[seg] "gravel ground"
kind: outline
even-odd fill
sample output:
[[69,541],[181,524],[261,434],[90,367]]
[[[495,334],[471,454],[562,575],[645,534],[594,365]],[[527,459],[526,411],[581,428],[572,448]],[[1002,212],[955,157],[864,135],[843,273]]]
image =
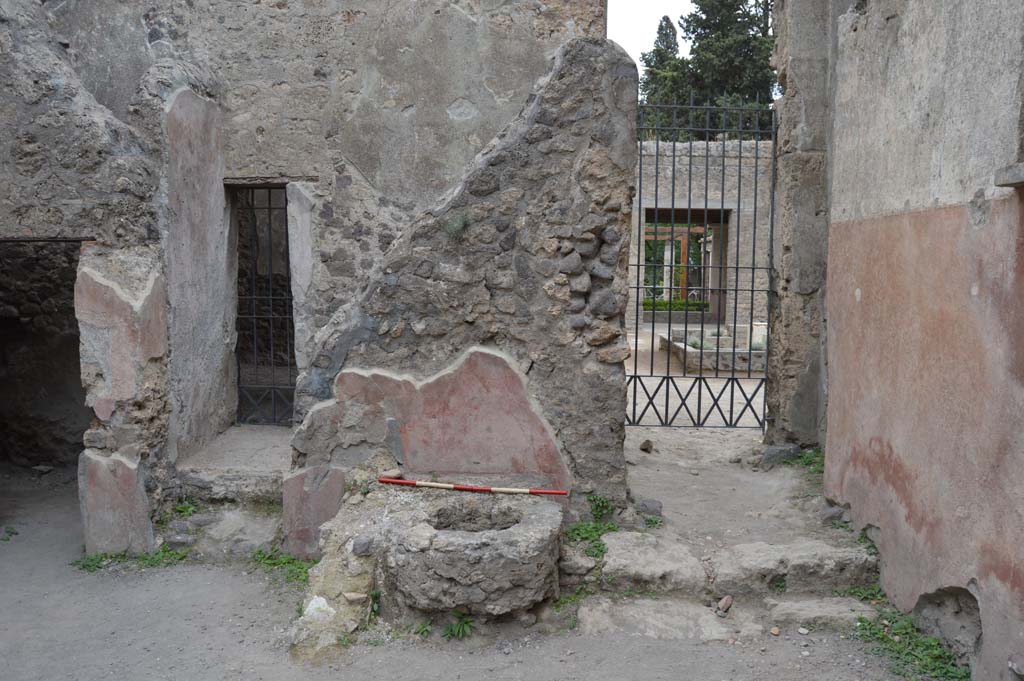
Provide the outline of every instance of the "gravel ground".
[[391,681],[430,679],[546,680],[699,679],[703,681],[888,680],[883,661],[865,652],[861,644],[833,635],[802,640],[765,637],[764,641],[735,645],[652,640],[636,636],[604,637],[573,633],[544,637],[531,634],[507,641],[485,634],[460,643],[402,641],[352,646],[343,659],[313,667],[289,659],[283,636],[296,609],[297,591],[246,565],[213,566],[186,564],[170,568],[145,570],[128,567],[85,574],[68,564],[81,555],[81,535],[73,475],[57,470],[41,479],[0,476],[0,527],[11,526],[19,533],[0,545],[0,677],[6,681],[87,681],[110,679],[206,681],[233,679],[278,681],[332,679],[387,679]]

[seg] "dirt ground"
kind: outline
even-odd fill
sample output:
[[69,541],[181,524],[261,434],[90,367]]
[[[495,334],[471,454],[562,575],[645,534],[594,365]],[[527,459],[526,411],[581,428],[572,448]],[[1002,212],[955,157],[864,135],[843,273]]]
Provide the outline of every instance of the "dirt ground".
[[[6,681],[38,681],[118,679],[204,681],[235,679],[257,680],[384,679],[399,681],[418,679],[559,680],[761,680],[880,681],[892,679],[883,660],[868,653],[860,643],[833,633],[771,637],[735,644],[656,640],[630,635],[590,636],[574,631],[548,637],[530,633],[507,641],[499,631],[484,632],[464,642],[446,643],[436,634],[428,641],[367,642],[350,647],[343,660],[312,666],[290,660],[285,635],[300,596],[296,589],[245,564],[215,566],[185,564],[169,568],[142,570],[133,567],[86,574],[68,564],[83,553],[73,471],[58,471],[39,477],[0,471],[0,527],[13,527],[18,533],[0,545],[0,677]],[[703,475],[701,452],[717,450],[716,442],[675,430],[678,455],[665,457],[669,441],[659,437],[661,455],[654,458],[657,466],[692,466]],[[739,500],[707,518],[707,534],[694,541],[719,541],[728,530],[729,514],[749,512],[750,500]],[[686,475],[689,495],[702,495],[702,505],[728,492],[729,481]],[[640,492],[663,497],[671,491],[657,487],[658,470],[634,473]],[[795,529],[786,513],[770,505],[764,523],[786,533]],[[666,503],[668,523],[684,527],[683,508]],[[787,489],[766,490],[766,504]],[[732,445],[747,447],[742,439]]]

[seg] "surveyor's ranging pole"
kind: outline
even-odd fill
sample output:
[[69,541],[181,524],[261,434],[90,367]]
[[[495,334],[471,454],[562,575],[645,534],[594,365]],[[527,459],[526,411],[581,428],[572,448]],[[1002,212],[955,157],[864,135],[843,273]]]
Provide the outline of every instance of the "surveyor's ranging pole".
[[566,496],[570,493],[565,490],[555,490],[520,488],[486,487],[446,483],[410,480],[381,477],[378,482],[384,484],[388,484],[449,490],[480,493],[513,494],[543,495]]

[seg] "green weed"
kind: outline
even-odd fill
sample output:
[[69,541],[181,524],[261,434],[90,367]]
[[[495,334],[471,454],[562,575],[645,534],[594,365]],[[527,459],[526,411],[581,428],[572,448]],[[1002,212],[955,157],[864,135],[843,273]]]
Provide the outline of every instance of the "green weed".
[[609,499],[601,495],[591,494],[587,498],[593,520],[599,522],[614,513],[615,507]]
[[192,516],[197,512],[198,508],[195,503],[188,499],[184,499],[173,507],[173,511],[176,516],[182,518],[188,518]]
[[768,585],[770,592],[778,594],[785,593],[787,589],[787,582],[786,577],[783,575],[774,577],[770,580]]
[[10,526],[6,526],[3,531],[3,533],[0,537],[0,541],[5,542],[9,542],[11,538],[18,535],[19,533],[16,529]]
[[943,646],[938,639],[924,635],[915,626],[911,618],[893,609],[883,609],[877,622],[863,617],[859,619],[856,634],[860,639],[876,645],[874,651],[890,658],[892,672],[905,677],[916,679],[926,678],[936,681],[970,681],[971,673],[968,667],[959,665],[955,654]]
[[94,553],[83,556],[69,564],[75,567],[82,571],[89,573],[93,573],[103,568],[108,567],[115,563],[126,562],[128,558],[126,553],[110,554],[112,553]]
[[449,641],[453,639],[462,640],[467,638],[473,634],[474,628],[475,620],[466,613],[453,610],[452,615],[457,619],[445,626],[442,636]]
[[427,620],[416,625],[413,630],[414,634],[422,638],[427,638],[433,633],[433,624],[432,620]]
[[605,534],[618,531],[618,526],[613,523],[589,522],[579,522],[571,525],[566,532],[567,537],[571,542],[591,541],[599,539]]
[[785,462],[787,466],[803,468],[809,475],[816,477],[824,475],[825,465],[825,456],[820,447],[802,451],[798,457],[792,460]]
[[309,583],[308,570],[315,565],[317,561],[306,561],[287,554],[281,553],[279,548],[274,547],[270,552],[266,552],[261,549],[257,549],[252,556],[253,561],[260,567],[268,572],[280,571],[284,576],[286,582],[303,583]]
[[877,547],[867,534],[867,531],[862,531],[857,539],[858,544],[864,547],[866,551],[869,555],[876,556],[878,555],[878,551]]
[[139,555],[136,559],[137,564],[143,568],[154,568],[165,567],[179,563],[185,560],[188,555],[188,551],[180,551],[171,549],[166,545],[162,545],[159,549],[153,552]]
[[377,590],[373,590],[370,594],[370,607],[368,615],[368,620],[371,624],[376,621],[380,614],[381,604],[381,591]]
[[658,516],[648,515],[643,516],[645,527],[649,529],[654,529],[660,527],[663,523],[663,518]]
[[605,556],[607,552],[607,545],[602,539],[596,539],[590,541],[584,551],[584,554],[589,557],[599,560]]
[[607,546],[601,538],[604,534],[618,531],[618,527],[615,523],[592,522],[578,522],[570,526],[566,533],[567,538],[573,543],[586,542],[587,546],[584,551],[585,555],[598,560],[604,557],[607,551]]
[[837,591],[836,595],[853,598],[874,604],[887,603],[887,596],[878,584],[866,586],[856,586]]
[[580,584],[570,593],[561,595],[553,604],[553,608],[556,613],[560,613],[566,608],[577,604],[592,593],[589,587],[584,584]]

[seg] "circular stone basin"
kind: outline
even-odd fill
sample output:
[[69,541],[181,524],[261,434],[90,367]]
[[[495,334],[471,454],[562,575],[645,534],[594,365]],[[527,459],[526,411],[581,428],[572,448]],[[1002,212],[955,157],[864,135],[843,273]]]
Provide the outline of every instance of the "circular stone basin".
[[449,611],[457,607],[473,614],[498,615],[526,609],[556,593],[559,530],[562,522],[562,507],[554,501],[532,497],[504,497],[458,493],[428,493],[419,495],[407,507],[389,514],[385,531],[385,573],[397,596],[406,606],[425,611]]

